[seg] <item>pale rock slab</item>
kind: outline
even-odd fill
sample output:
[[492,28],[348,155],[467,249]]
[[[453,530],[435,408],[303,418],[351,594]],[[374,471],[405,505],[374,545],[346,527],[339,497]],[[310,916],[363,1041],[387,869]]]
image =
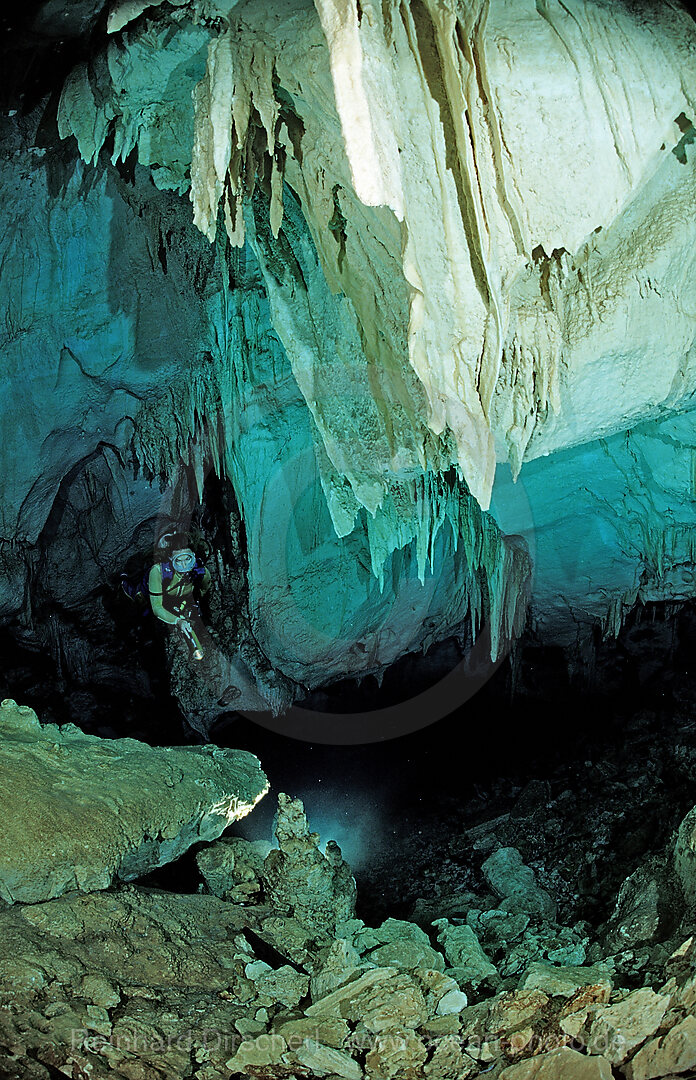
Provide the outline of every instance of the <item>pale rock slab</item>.
[[431,1017],[457,1016],[468,1003],[467,995],[460,988],[454,979],[438,970],[420,968],[414,971],[414,975],[420,984],[424,994],[427,1007]]
[[108,887],[114,879],[129,881],[175,859],[197,841],[215,839],[229,824],[248,814],[269,788],[258,759],[248,752],[205,747],[152,748],[132,739],[105,740],[85,734],[72,725],[41,725],[34,711],[7,698],[0,707],[0,809],[5,823],[0,840],[0,897],[8,902],[46,900],[72,890],[87,892]]
[[312,1075],[324,1077],[329,1075],[347,1080],[360,1080],[363,1076],[363,1071],[359,1063],[346,1053],[339,1050],[322,1044],[312,1039],[306,1039],[300,1047],[294,1051],[294,1057],[301,1065],[310,1070]]
[[226,1062],[227,1068],[238,1073],[280,1064],[284,1059],[288,1048],[284,1039],[277,1034],[260,1035],[255,1039],[245,1040],[240,1046],[235,1055]]
[[412,971],[417,968],[431,968],[435,970],[444,971],[445,964],[443,956],[429,945],[425,945],[420,942],[403,940],[389,943],[381,946],[367,954],[368,960],[378,966],[393,967],[408,971]]
[[367,1030],[375,1034],[400,1029],[417,1029],[427,1018],[428,1012],[421,989],[413,979],[395,969],[375,968],[305,1009],[307,1017],[339,1017],[355,1022],[360,1021]]
[[611,1065],[607,1059],[601,1056],[586,1056],[564,1046],[563,1048],[520,1062],[505,1069],[499,1075],[499,1080],[561,1080],[613,1080]]
[[586,1026],[588,1033],[588,1045],[592,1051],[603,1054],[614,1066],[623,1063],[637,1047],[656,1032],[670,1004],[670,995],[661,995],[649,988],[642,988],[631,992],[622,1001],[612,1004],[595,1006],[590,1011]]
[[587,991],[593,1000],[607,1002],[614,986],[607,970],[600,965],[571,967],[556,966],[542,961],[531,963],[520,982],[520,989],[539,989],[552,996],[559,996],[565,998],[573,998],[579,990]]
[[332,943],[319,962],[311,978],[311,990],[312,1000],[316,1001],[324,997],[349,981],[364,970],[366,965],[361,964],[360,956],[356,949],[345,939],[338,939]]
[[696,1068],[696,1016],[689,1015],[662,1037],[652,1040],[642,1048],[638,1052],[624,1068],[628,1080],[650,1080],[688,1072]]
[[300,1046],[305,1040],[309,1040],[339,1050],[350,1034],[350,1029],[348,1024],[345,1020],[337,1018],[319,1018],[299,1017],[295,1019],[276,1023],[275,1029],[285,1040],[289,1048],[293,1050]]

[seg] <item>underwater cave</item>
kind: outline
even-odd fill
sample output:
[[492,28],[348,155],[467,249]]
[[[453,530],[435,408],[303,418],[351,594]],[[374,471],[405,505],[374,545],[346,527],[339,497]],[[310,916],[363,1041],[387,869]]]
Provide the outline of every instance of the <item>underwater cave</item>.
[[696,22],[691,5],[674,0],[33,0],[0,16],[0,415],[0,1077],[10,1080],[474,1080],[692,1080],[696,1075]]

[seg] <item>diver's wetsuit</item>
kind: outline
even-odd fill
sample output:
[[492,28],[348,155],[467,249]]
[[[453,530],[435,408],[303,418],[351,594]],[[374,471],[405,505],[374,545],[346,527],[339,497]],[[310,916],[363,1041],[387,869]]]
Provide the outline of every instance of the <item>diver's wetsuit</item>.
[[[171,578],[163,580],[162,565],[157,563],[151,567],[148,579],[148,588],[152,610],[159,620],[170,625],[177,625],[181,617],[190,623],[199,619],[196,593],[202,597],[207,593],[211,583],[210,572],[206,569],[197,579],[189,574],[181,574],[171,567]],[[195,648],[200,649],[200,643],[194,629]]]

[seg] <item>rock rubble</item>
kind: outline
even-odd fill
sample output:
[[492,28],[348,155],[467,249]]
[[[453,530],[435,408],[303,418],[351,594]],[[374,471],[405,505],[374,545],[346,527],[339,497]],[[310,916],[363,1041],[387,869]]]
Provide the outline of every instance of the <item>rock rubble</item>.
[[[696,948],[685,895],[680,925],[671,939],[660,943],[664,958],[656,985],[630,986],[610,962],[532,960],[513,976],[501,974],[521,932],[557,934],[550,893],[540,905],[537,888],[519,855],[502,846],[491,853],[489,911],[496,912],[497,960],[489,960],[471,923],[442,918],[423,925],[390,917],[374,928],[355,916],[353,879],[336,844],[321,850],[318,836],[310,832],[301,802],[280,794],[275,827],[279,847],[269,851],[238,838],[223,838],[198,852],[202,892],[187,896],[131,885],[88,896],[67,896],[42,903],[8,906],[0,912],[0,1074],[23,1080],[48,1080],[56,1071],[78,1078],[249,1080],[468,1080],[482,1075],[497,1080],[645,1080],[666,1076],[687,1077],[696,1066]],[[492,867],[513,867],[515,881],[526,881],[529,911],[499,911],[500,899],[525,892],[494,885]],[[680,880],[681,838],[666,854],[674,880]],[[512,939],[507,942],[499,917],[511,921]],[[478,908],[476,925],[483,929],[485,909]]]

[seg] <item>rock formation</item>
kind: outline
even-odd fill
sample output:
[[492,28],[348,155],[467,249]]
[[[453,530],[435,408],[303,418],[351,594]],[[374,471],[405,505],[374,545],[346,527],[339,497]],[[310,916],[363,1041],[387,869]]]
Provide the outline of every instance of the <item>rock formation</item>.
[[694,22],[679,5],[593,4],[410,1],[403,4],[192,0],[185,4],[115,3],[94,30],[87,59],[71,67],[56,112],[5,117],[1,191],[8,222],[1,253],[7,295],[2,406],[8,418],[0,509],[0,611],[75,678],[97,661],[86,623],[97,612],[104,636],[119,634],[103,597],[122,564],[165,526],[215,516],[217,556],[209,701],[174,672],[173,686],[199,731],[208,727],[229,684],[240,708],[278,711],[310,689],[346,676],[362,676],[443,638],[482,639],[495,661],[524,624],[530,587],[532,626],[546,640],[573,647],[597,626],[614,633],[637,600],[692,597],[694,321],[693,214]]
[[[311,874],[299,875],[299,862],[316,872],[318,851],[297,801],[280,797],[277,826],[280,849],[271,850],[258,870],[259,891],[225,900],[211,894],[183,895],[125,884],[106,892],[7,907],[0,912],[0,1071],[16,1080],[46,1080],[54,1074],[151,1078],[188,1075],[193,1080],[283,1080],[318,1077],[377,1080],[468,1080],[483,1075],[503,1080],[614,1080],[688,1076],[695,1066],[696,949],[692,914],[682,901],[669,937],[655,944],[643,986],[636,986],[617,968],[617,958],[593,940],[596,963],[585,966],[578,955],[525,964],[511,976],[468,980],[468,994],[460,984],[462,949],[481,948],[472,927],[438,919],[430,926],[391,917],[375,928],[346,913],[344,895],[315,888]],[[198,858],[208,886],[223,892],[221,861],[203,856],[230,850],[227,838],[201,850]],[[513,921],[520,913],[499,912],[493,896],[471,896],[473,915],[488,911]],[[496,953],[497,971],[508,972],[516,941],[500,936]],[[513,867],[518,881],[520,865],[503,846],[489,857],[489,870]],[[536,907],[530,917],[540,938],[554,930],[548,910]],[[665,852],[665,875],[678,881],[679,851],[672,842]],[[231,845],[251,865],[260,853],[238,837]],[[298,919],[315,902],[318,922]],[[297,913],[287,914],[287,896],[295,895]],[[324,918],[332,901],[335,918]]]
[[4,823],[0,840],[0,898],[8,903],[46,900],[74,890],[85,892],[107,888],[114,880],[129,881],[176,859],[194,843],[215,838],[231,823],[248,814],[269,788],[257,758],[250,753],[213,747],[152,748],[130,739],[102,740],[70,726],[41,725],[33,710],[7,699],[0,706],[0,804]]

